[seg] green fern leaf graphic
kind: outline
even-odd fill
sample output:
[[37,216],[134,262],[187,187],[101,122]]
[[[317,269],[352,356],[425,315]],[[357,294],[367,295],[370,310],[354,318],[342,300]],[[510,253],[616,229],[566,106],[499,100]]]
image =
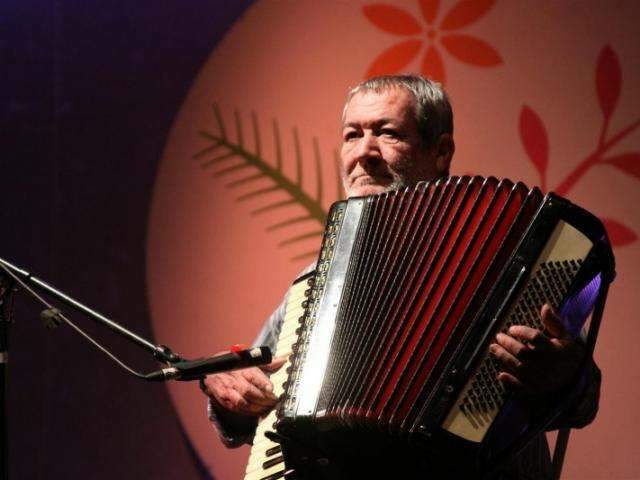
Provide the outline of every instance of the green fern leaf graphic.
[[[303,187],[304,170],[302,150],[297,128],[292,133],[295,162],[295,180],[288,178],[283,171],[282,141],[278,124],[274,119],[272,126],[275,151],[273,164],[264,160],[258,118],[254,111],[251,116],[251,128],[250,137],[253,137],[253,151],[246,148],[242,120],[238,110],[234,111],[236,141],[231,141],[219,108],[215,103],[212,107],[217,129],[213,131],[205,130],[198,133],[209,144],[193,155],[203,170],[210,170],[213,177],[220,178],[235,172],[247,170],[246,174],[240,178],[225,183],[225,187],[232,189],[267,178],[271,180],[271,184],[267,186],[263,184],[235,198],[240,202],[250,202],[280,190],[287,194],[288,199],[264,203],[250,211],[252,215],[258,215],[296,204],[303,208],[304,214],[291,218],[287,218],[267,227],[268,233],[311,221],[315,226],[303,233],[299,233],[280,242],[278,246],[285,247],[321,235],[327,214],[323,206],[323,190],[322,161],[318,139],[313,138],[313,152],[316,182],[315,195],[308,193]],[[338,153],[334,150],[337,184],[337,199],[342,196]],[[295,255],[292,261],[315,257],[318,253],[314,250]]]

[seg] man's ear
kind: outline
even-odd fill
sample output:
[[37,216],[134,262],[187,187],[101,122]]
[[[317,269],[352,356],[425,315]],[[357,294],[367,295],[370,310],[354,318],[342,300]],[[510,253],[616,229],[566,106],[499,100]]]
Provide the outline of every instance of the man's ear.
[[449,170],[453,155],[455,151],[455,145],[452,134],[440,134],[435,146],[436,150],[435,155],[435,165],[438,173],[447,173]]

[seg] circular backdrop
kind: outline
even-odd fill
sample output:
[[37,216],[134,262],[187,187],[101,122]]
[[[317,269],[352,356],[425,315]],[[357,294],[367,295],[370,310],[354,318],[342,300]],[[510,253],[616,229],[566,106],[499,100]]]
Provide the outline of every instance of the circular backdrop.
[[[276,307],[292,278],[314,259],[326,210],[341,195],[335,158],[340,142],[340,119],[345,92],[368,75],[401,71],[421,72],[445,82],[455,110],[457,150],[452,172],[504,176],[555,189],[607,218],[619,244],[618,257],[638,262],[634,233],[640,226],[630,205],[638,201],[636,171],[623,162],[603,162],[639,140],[635,130],[601,152],[601,164],[584,165],[584,160],[623,128],[639,114],[624,100],[638,67],[624,65],[633,58],[633,23],[610,34],[596,24],[605,16],[598,1],[588,9],[550,1],[533,10],[516,2],[426,1],[299,1],[291,2],[258,1],[236,22],[203,66],[175,120],[165,147],[156,182],[149,224],[147,270],[154,336],[187,356],[208,356],[237,343],[251,343],[267,316]],[[175,383],[168,386],[183,426],[201,458],[217,479],[241,478],[249,448],[228,451],[222,447],[206,417],[206,400],[194,385]],[[611,296],[637,304],[632,294],[617,286]],[[597,434],[576,440],[597,452]],[[600,345],[614,342],[605,326]],[[624,422],[623,417],[609,412],[609,422]],[[621,343],[637,343],[637,330]],[[613,307],[614,319],[623,317],[622,309]],[[637,18],[637,12],[623,12],[624,18]],[[607,382],[626,381],[610,376]],[[601,138],[604,121],[609,126]]]

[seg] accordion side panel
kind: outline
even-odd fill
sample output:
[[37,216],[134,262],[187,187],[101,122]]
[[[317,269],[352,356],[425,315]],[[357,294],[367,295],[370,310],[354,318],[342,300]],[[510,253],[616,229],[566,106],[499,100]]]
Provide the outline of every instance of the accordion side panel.
[[[521,289],[517,299],[509,308],[501,323],[499,330],[505,332],[511,325],[527,325],[542,330],[539,313],[543,304],[548,303],[558,310],[573,280],[578,273],[581,266],[594,244],[584,235],[568,223],[561,220],[557,225]],[[497,378],[499,368],[495,359],[489,353],[486,344],[480,361],[469,380],[465,385],[442,425],[445,430],[468,441],[481,442],[487,433],[505,401],[507,394]]]
[[[277,417],[275,409],[259,419],[244,477],[245,480],[263,479],[270,476],[284,475],[285,467],[281,446],[265,436],[266,432],[274,430]],[[312,273],[299,278],[290,288],[287,301],[285,317],[282,324],[274,354],[274,357],[289,357],[292,352],[292,347],[298,339],[297,331],[300,327],[305,311],[304,305],[309,296]],[[270,379],[273,384],[273,393],[277,398],[284,394],[287,377],[287,369],[292,365],[289,358],[280,370],[271,375]]]
[[326,274],[326,280],[322,294],[318,299],[318,305],[314,322],[309,324],[309,332],[308,341],[304,349],[304,356],[312,361],[303,362],[299,376],[299,383],[298,404],[296,408],[296,416],[312,416],[315,412],[323,383],[325,370],[328,363],[331,344],[333,339],[336,315],[342,294],[342,289],[349,264],[349,259],[358,229],[361,211],[365,202],[361,199],[355,199],[347,203],[341,226],[336,238],[333,257]]
[[[349,364],[348,342],[353,326],[348,320],[356,306],[358,292],[350,286],[360,284],[362,280],[362,265],[366,260],[364,255],[357,255],[351,260],[347,277],[344,285],[343,304],[339,312],[342,321],[337,322],[336,329],[336,337],[332,346],[332,356],[328,370],[328,376],[327,387],[323,393],[324,409],[329,413],[331,399],[335,396],[335,391],[339,389],[342,384],[341,380]],[[362,252],[371,247],[370,240],[375,222],[376,211],[379,204],[379,197],[368,197],[364,204],[357,236],[355,240],[354,251]]]
[[340,231],[346,207],[346,202],[337,202],[332,206],[328,216],[313,283],[311,298],[306,306],[304,324],[296,342],[292,349],[291,366],[286,388],[285,401],[278,407],[278,419],[287,422],[292,422],[295,418],[298,405],[298,394],[300,390],[300,378],[304,365],[308,346],[317,316],[320,298],[324,292],[329,266],[334,254],[336,241]]

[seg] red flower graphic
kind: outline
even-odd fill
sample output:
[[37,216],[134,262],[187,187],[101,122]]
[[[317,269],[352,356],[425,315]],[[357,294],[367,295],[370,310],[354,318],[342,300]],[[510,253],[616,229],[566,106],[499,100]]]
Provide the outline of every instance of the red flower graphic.
[[425,44],[426,49],[422,58],[421,73],[444,84],[446,75],[443,59],[438,47],[442,47],[449,53],[462,62],[472,65],[486,67],[498,65],[503,63],[501,56],[493,47],[483,40],[473,36],[455,32],[473,23],[488,12],[496,0],[460,0],[444,17],[438,24],[435,23],[439,8],[439,0],[418,0],[422,15],[427,25],[423,25],[409,13],[401,8],[385,4],[374,4],[363,7],[364,14],[376,27],[390,34],[406,37],[413,37],[392,46],[375,58],[367,72],[367,77],[398,72],[415,59]]
[[[602,124],[594,150],[577,164],[573,170],[551,190],[565,197],[575,185],[592,167],[605,166],[613,167],[625,174],[640,179],[640,151],[631,151],[609,157],[609,151],[630,134],[640,127],[640,117],[613,134],[609,132],[611,117],[615,111],[622,87],[622,69],[617,55],[610,45],[605,45],[600,52],[596,63],[595,76],[595,89],[602,116]],[[522,144],[529,160],[538,172],[541,189],[546,190],[548,185],[547,168],[550,159],[548,134],[542,119],[531,107],[524,105],[520,111],[519,130]],[[614,246],[622,246],[635,242],[638,236],[632,229],[617,220],[609,218],[601,218],[608,232],[611,241]]]

